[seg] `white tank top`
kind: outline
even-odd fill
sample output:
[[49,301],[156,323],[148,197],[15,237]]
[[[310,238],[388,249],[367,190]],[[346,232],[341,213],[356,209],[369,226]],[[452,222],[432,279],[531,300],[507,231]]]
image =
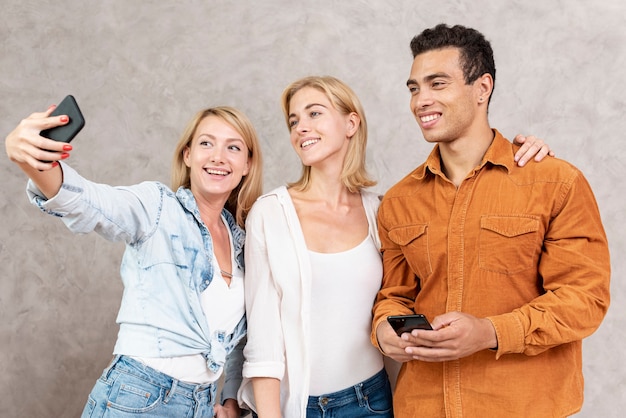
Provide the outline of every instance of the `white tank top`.
[[360,244],[348,251],[328,254],[309,251],[312,270],[311,321],[311,363],[310,396],[317,396],[338,391],[354,385],[373,376],[383,368],[382,356],[370,341],[373,302],[381,284],[382,274],[382,261],[377,247],[369,236]]

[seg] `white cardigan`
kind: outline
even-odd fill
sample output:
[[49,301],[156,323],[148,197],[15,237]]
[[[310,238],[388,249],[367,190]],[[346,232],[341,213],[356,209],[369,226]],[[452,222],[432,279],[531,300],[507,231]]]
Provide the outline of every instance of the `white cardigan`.
[[[260,197],[249,212],[246,223],[245,264],[245,296],[248,321],[248,342],[244,350],[243,382],[239,392],[239,401],[243,408],[256,410],[251,381],[252,377],[273,377],[281,380],[281,402],[282,416],[288,418],[305,417],[309,391],[309,345],[311,282],[311,270],[307,248],[296,211],[287,189],[282,186]],[[369,225],[369,235],[379,249],[380,243],[376,225],[376,215],[379,203],[379,197],[372,192],[361,191],[362,199]]]

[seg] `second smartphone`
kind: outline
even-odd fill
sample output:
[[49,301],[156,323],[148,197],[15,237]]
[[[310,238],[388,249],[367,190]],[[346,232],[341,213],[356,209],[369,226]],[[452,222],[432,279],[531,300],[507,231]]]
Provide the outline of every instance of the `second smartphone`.
[[387,319],[390,324],[399,336],[406,332],[410,332],[415,329],[432,330],[432,326],[427,319],[423,314],[413,314],[411,315],[402,315],[388,316]]

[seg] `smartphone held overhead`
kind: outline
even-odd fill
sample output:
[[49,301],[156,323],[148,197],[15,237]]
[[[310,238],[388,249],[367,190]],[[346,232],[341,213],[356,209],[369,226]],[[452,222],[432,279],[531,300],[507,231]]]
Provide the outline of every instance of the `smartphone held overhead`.
[[72,95],[67,95],[59,104],[50,116],[67,115],[69,119],[68,123],[64,125],[41,131],[41,136],[58,141],[69,143],[78,134],[85,124],[85,120],[79,107],[75,99]]

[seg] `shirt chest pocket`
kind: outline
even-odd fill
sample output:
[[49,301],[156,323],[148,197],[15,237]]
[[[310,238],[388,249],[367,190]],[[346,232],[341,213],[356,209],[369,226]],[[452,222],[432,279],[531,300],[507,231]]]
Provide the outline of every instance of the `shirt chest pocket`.
[[158,236],[148,241],[143,245],[141,250],[140,267],[144,269],[148,269],[161,264],[169,264],[183,268],[187,268],[189,263],[190,255],[192,259],[196,257],[198,250],[189,252],[180,236],[174,235],[170,235],[162,239]]
[[531,215],[521,215],[517,216],[511,215],[504,216],[494,215],[484,215],[480,221],[479,252],[479,265],[481,269],[508,275],[517,273],[537,265],[539,255],[541,250],[540,227],[540,217]]
[[191,242],[183,240],[183,237],[176,235],[168,235],[163,239],[155,239],[145,244],[142,250],[139,264],[142,269],[151,271],[155,274],[160,274],[172,277],[177,276],[185,281],[189,281],[194,277],[201,277],[205,278],[209,268],[209,261],[202,249],[202,242]]
[[416,224],[395,228],[389,231],[389,238],[400,247],[408,264],[418,277],[423,280],[432,274],[432,266],[428,242],[428,224]]

